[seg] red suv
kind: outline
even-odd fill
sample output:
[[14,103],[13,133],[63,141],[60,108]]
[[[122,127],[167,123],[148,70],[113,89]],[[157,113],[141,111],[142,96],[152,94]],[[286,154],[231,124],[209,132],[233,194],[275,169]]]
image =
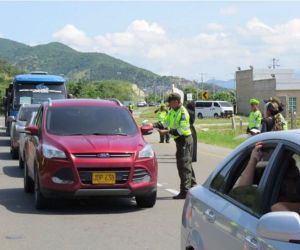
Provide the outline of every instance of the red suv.
[[142,134],[147,134],[152,128],[147,127],[138,128],[127,108],[120,106],[116,103],[111,101],[97,100],[70,99],[50,101],[41,105],[33,124],[26,128],[26,132],[30,135],[25,145],[24,176],[24,186],[25,192],[35,192],[35,206],[39,209],[47,206],[49,198],[67,197],[74,198],[86,196],[111,196],[130,197],[134,196],[139,207],[153,207],[156,201],[157,177],[157,160],[151,146],[145,142]]

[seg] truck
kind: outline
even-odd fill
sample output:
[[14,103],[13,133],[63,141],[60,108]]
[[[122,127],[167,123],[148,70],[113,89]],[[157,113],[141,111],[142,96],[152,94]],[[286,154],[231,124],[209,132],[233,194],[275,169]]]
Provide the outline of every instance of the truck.
[[12,82],[6,90],[3,98],[3,102],[5,118],[6,134],[10,135],[11,124],[15,119],[21,106],[28,104],[40,104],[51,99],[67,99],[67,91],[66,87],[65,80],[62,76],[56,75],[50,75],[45,72],[33,72],[29,74],[21,74],[15,76]]

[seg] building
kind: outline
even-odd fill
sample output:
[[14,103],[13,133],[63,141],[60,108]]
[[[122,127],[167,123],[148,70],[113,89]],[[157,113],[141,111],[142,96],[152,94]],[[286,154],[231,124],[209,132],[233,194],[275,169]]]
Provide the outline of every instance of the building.
[[240,70],[236,71],[236,85],[237,107],[237,113],[246,115],[249,114],[250,109],[249,100],[252,98],[256,98],[261,101],[260,105],[260,109],[263,110],[264,106],[263,100],[268,99],[273,96],[277,96],[282,102],[285,106],[285,110],[284,115],[287,116],[291,111],[295,112],[299,111],[300,116],[300,79],[295,77],[294,71],[290,69],[255,69],[251,66],[250,69],[244,70]]

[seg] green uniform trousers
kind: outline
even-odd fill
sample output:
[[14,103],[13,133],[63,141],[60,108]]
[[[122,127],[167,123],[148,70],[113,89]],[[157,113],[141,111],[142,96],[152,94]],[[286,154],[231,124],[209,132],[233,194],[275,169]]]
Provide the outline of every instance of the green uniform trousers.
[[193,139],[191,135],[187,136],[179,136],[181,137],[175,139],[177,152],[176,150],[176,159],[178,172],[180,179],[180,192],[187,192],[192,186],[196,185],[196,181],[194,172],[192,167],[193,145]]

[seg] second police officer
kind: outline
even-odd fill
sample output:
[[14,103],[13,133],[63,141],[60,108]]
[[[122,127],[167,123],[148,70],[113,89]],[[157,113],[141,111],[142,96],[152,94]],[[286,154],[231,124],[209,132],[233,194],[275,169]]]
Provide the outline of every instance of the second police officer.
[[[156,124],[156,128],[157,127],[160,129],[165,129],[165,122],[168,112],[168,111],[165,104],[163,102],[158,109],[154,111],[156,113],[158,121]],[[160,143],[164,143],[164,141],[165,139],[166,143],[169,143],[170,138],[169,133],[163,134],[160,133]]]
[[251,100],[250,98],[251,111],[249,115],[249,122],[247,130],[248,135],[249,134],[254,135],[260,132],[260,130],[262,119],[262,115],[260,110],[259,109],[259,100],[252,98]]

